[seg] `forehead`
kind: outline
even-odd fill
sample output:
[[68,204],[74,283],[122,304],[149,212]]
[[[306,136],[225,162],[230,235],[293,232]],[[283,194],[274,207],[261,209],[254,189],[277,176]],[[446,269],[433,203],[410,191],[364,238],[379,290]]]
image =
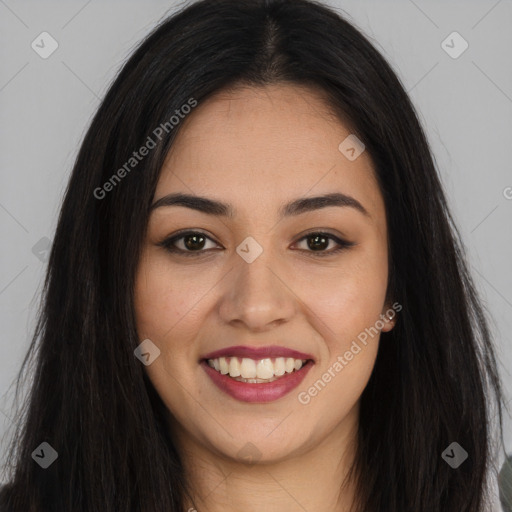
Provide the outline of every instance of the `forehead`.
[[264,202],[271,209],[289,198],[333,192],[340,192],[353,195],[376,214],[382,213],[383,205],[370,156],[365,151],[352,162],[337,148],[351,133],[350,129],[335,116],[321,94],[307,87],[281,84],[261,87],[247,87],[222,91],[199,104],[181,124],[180,130],[163,166],[154,199],[175,191],[208,195],[243,207],[252,198],[257,198],[259,203]]

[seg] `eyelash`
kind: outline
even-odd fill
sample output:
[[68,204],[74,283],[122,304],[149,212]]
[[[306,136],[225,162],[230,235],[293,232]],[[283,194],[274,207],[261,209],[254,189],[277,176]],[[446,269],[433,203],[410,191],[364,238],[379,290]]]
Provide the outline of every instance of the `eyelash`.
[[[195,235],[199,234],[211,241],[215,243],[210,237],[200,231],[190,231],[181,232],[161,241],[157,245],[165,248],[168,252],[182,256],[189,257],[197,257],[212,249],[192,251],[180,249],[173,245],[176,241],[185,238],[189,235]],[[314,235],[319,235],[324,237],[337,243],[339,246],[328,251],[323,250],[317,251],[309,250],[305,250],[305,252],[311,253],[316,256],[323,257],[329,256],[340,252],[355,245],[355,243],[343,240],[329,233],[321,231],[313,231],[308,233],[298,240],[299,243]]]

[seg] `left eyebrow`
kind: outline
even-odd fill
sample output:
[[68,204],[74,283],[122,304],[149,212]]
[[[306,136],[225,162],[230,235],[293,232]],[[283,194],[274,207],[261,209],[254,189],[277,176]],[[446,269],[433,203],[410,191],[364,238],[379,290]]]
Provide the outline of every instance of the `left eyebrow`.
[[[292,201],[281,207],[279,211],[280,217],[294,216],[311,211],[333,206],[342,207],[350,207],[371,218],[370,214],[364,206],[357,200],[351,196],[340,193],[332,193],[320,196],[299,198]],[[151,205],[150,212],[160,207],[177,206],[181,206],[197,210],[207,214],[234,218],[235,210],[232,205],[205,197],[190,194],[174,193],[165,196],[159,199]]]

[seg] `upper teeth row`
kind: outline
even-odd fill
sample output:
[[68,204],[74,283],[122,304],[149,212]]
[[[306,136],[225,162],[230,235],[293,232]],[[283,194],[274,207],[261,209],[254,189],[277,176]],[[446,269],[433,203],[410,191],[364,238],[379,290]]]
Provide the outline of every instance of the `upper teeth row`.
[[280,357],[273,359],[267,358],[256,361],[249,358],[241,358],[233,357],[229,358],[221,357],[207,360],[209,365],[222,374],[228,374],[232,377],[240,377],[248,379],[254,378],[263,379],[269,379],[275,376],[282,376],[285,372],[290,373],[301,368],[307,361],[298,359]]

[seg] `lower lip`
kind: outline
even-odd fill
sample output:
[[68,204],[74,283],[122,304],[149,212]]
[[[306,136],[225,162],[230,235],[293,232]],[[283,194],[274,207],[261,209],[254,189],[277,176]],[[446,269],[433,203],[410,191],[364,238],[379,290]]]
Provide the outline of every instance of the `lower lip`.
[[237,381],[230,377],[222,374],[208,365],[207,361],[203,360],[200,364],[212,380],[221,390],[236,399],[245,402],[258,402],[262,403],[274,401],[284,396],[290,392],[300,384],[314,363],[310,359],[300,370],[284,375],[273,382],[265,383],[248,383]]

